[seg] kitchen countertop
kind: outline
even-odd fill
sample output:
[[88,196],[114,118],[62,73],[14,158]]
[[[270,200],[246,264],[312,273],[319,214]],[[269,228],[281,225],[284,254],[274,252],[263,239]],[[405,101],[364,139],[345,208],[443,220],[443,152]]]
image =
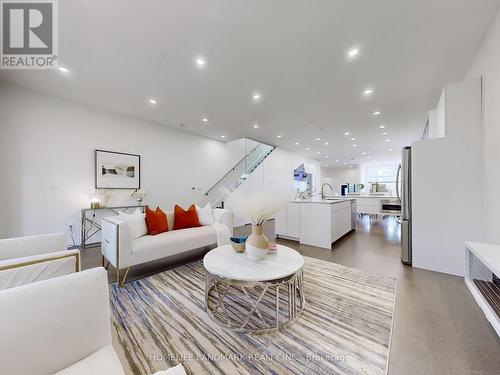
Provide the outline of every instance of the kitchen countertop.
[[318,198],[312,198],[314,199],[310,199],[302,200],[298,199],[290,202],[293,203],[309,203],[328,204],[334,204],[343,202],[352,201],[355,199],[353,198],[343,198],[331,200],[332,199],[327,199],[323,200]]

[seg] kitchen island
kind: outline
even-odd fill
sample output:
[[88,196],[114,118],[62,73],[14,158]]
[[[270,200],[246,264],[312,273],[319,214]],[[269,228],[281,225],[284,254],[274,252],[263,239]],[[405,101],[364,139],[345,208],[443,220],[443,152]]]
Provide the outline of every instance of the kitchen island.
[[320,199],[296,200],[288,203],[286,207],[277,214],[275,220],[275,230],[277,237],[298,241],[302,244],[310,245],[327,249],[331,249],[334,242],[355,228],[356,224],[356,199],[349,199],[339,198],[337,199]]

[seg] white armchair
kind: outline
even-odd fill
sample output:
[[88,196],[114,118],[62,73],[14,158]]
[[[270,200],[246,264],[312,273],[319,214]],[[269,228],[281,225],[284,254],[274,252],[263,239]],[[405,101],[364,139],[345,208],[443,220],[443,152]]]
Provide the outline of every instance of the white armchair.
[[66,237],[64,233],[49,234],[37,235],[5,239],[0,240],[0,290],[61,276],[80,271],[80,254],[79,250],[66,250]]
[[5,290],[0,291],[0,374],[19,375],[44,375],[48,374],[71,375],[81,375],[86,374],[103,375],[124,374],[123,368],[112,345],[107,272],[100,267],[85,271]]

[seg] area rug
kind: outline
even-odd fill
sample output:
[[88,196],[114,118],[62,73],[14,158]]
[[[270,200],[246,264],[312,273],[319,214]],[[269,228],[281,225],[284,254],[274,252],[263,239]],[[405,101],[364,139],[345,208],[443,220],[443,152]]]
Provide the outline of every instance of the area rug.
[[305,257],[304,273],[305,310],[295,324],[279,332],[257,335],[236,333],[222,329],[208,317],[204,309],[205,272],[200,260],[144,279],[132,282],[120,289],[114,283],[110,288],[114,345],[128,374],[152,374],[181,362],[189,374],[386,374],[398,279],[388,276],[371,274],[329,262]]

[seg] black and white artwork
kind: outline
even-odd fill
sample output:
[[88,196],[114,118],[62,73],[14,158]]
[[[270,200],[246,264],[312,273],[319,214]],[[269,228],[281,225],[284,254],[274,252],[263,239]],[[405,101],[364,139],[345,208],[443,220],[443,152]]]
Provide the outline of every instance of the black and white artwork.
[[140,189],[140,155],[100,150],[95,150],[95,185],[96,189]]

